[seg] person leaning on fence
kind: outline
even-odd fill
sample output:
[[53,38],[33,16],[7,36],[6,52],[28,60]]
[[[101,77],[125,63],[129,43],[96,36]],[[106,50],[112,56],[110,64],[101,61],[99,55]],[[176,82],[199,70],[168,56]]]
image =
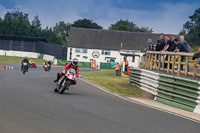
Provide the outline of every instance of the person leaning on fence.
[[[166,44],[165,40],[163,39],[163,35],[160,35],[159,40],[157,40],[156,51],[162,51],[164,48]],[[158,61],[159,55],[157,55],[156,59],[157,58]],[[160,67],[162,67],[162,61],[160,64]],[[157,65],[159,64],[157,63],[156,63]]]
[[181,43],[187,48],[189,52],[193,50],[192,49],[184,39],[184,36],[182,34],[180,37],[180,43]]
[[[167,43],[166,45],[161,52],[164,52],[169,50],[173,43],[173,41],[167,36],[165,36],[165,39]],[[167,63],[164,63],[164,68],[167,68]],[[168,59],[168,55],[166,55],[165,60],[166,62]],[[174,50],[173,49],[173,51],[174,51]]]
[[118,61],[117,63],[114,67],[113,65],[113,69],[115,67],[116,72],[116,76],[120,76],[120,69]]
[[[184,45],[181,43],[180,43],[178,38],[177,37],[174,41],[174,42],[177,46],[177,48],[173,51],[176,52],[184,52],[189,53],[189,50],[184,46],[186,45]],[[181,56],[181,62],[182,62],[187,58],[185,56]],[[181,63],[180,70],[183,70],[183,66]],[[187,69],[188,69],[188,73],[189,71],[189,65]],[[189,61],[189,58],[188,59]]]

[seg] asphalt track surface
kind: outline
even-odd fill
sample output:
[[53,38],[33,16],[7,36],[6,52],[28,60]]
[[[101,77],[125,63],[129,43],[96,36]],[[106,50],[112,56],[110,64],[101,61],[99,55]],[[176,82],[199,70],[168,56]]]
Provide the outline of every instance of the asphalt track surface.
[[[30,69],[28,73],[23,75],[17,64],[13,71],[4,70],[0,70],[0,133],[200,133],[200,123],[194,122],[190,120],[164,112],[141,105],[136,104],[125,100],[105,92],[79,79],[77,85],[71,86],[69,91],[64,94],[58,94],[53,92],[54,86],[53,81],[57,72],[62,69],[59,67],[52,68],[51,72],[45,72],[40,66],[36,69]],[[82,72],[90,71],[90,69],[81,69]]]

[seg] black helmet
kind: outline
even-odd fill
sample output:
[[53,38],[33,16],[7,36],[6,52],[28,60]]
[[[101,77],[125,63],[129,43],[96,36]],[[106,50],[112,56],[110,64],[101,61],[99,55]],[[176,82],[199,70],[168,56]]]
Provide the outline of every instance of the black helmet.
[[77,66],[78,64],[78,59],[74,58],[72,62],[73,64]]

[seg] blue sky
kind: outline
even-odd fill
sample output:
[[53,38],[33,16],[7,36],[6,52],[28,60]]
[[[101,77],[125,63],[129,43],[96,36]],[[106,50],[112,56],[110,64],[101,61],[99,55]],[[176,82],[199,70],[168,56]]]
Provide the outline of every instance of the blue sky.
[[116,22],[121,19],[126,20],[132,21],[136,24],[141,27],[141,26],[153,28],[154,33],[169,33],[178,34],[182,27],[184,23],[188,20],[188,16],[192,15],[194,13],[195,9],[200,8],[200,0],[0,0],[0,17],[3,17],[7,11],[11,11],[15,8],[20,8],[21,11],[28,13],[31,21],[37,13],[41,21],[43,27],[50,26],[54,26],[58,21],[72,22],[78,19],[87,18],[93,20],[102,26],[106,29],[112,24]]

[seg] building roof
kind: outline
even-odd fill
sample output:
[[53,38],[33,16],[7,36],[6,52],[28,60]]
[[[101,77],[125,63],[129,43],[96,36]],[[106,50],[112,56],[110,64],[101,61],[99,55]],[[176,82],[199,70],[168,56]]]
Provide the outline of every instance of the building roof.
[[22,37],[12,36],[4,35],[0,35],[0,40],[9,40],[22,41],[26,41],[37,42],[41,41],[39,42],[44,42],[49,43],[47,39],[38,37]]
[[[72,27],[70,32],[69,39],[69,47],[80,48],[96,49],[113,50],[117,50],[117,51],[121,49],[121,43],[123,44],[122,47],[122,49],[133,50],[138,50],[143,51],[146,46],[147,48],[147,41],[149,38],[152,39],[154,44],[156,44],[156,42],[159,38],[160,34],[145,33],[139,32],[116,31],[108,30],[93,29],[79,28],[78,28]],[[170,35],[168,34],[168,36],[172,36]]]

